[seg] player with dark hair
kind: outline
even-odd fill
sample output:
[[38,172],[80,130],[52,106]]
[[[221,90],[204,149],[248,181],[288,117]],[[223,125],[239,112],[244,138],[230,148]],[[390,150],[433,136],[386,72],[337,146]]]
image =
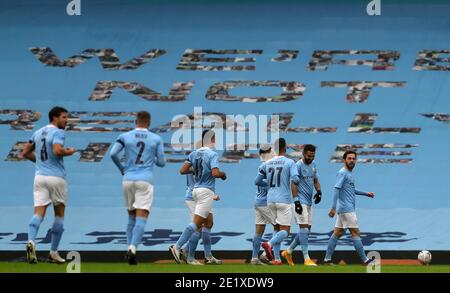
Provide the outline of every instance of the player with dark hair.
[[77,151],[72,147],[64,148],[65,138],[65,130],[68,119],[68,111],[64,108],[57,106],[49,111],[48,115],[50,123],[34,132],[30,140],[24,147],[21,156],[35,163],[36,169],[33,188],[34,202],[34,214],[29,223],[28,234],[28,242],[26,246],[27,256],[28,263],[37,263],[35,239],[41,224],[45,216],[47,207],[52,203],[54,207],[55,216],[53,225],[51,229],[51,249],[48,258],[50,262],[59,263],[64,263],[65,261],[59,254],[57,250],[64,230],[63,226],[64,220],[65,207],[67,199],[67,191],[66,172],[64,166],[63,157],[72,155]]
[[[193,172],[195,184],[192,192],[192,196],[195,202],[195,206],[194,215],[191,223],[187,226],[178,240],[175,244],[170,246],[169,249],[177,263],[181,263],[181,247],[188,242],[191,237],[195,232],[200,230],[210,215],[215,193],[215,179],[219,178],[226,181],[226,174],[219,169],[218,154],[211,149],[215,143],[215,133],[211,130],[204,130],[202,133],[202,148],[193,151],[189,154],[188,158],[179,171],[183,175]],[[209,256],[205,255],[206,263],[216,263],[212,255]],[[192,166],[192,171],[190,170]]]
[[[294,202],[294,208],[300,204],[302,207],[302,214],[295,213],[296,222],[299,226],[300,230],[288,248],[282,252],[282,256],[286,259],[289,265],[294,265],[292,258],[292,253],[299,243],[301,244],[305,266],[316,266],[316,264],[310,259],[308,249],[308,239],[312,224],[312,201],[314,197],[314,203],[317,204],[321,201],[322,194],[316,165],[314,161],[315,157],[316,149],[314,145],[308,144],[303,147],[303,158],[296,163],[300,179],[297,185],[298,189],[298,195],[299,201]],[[316,192],[314,195],[314,188]]]
[[329,213],[329,217],[334,217],[337,210],[337,218],[335,228],[333,233],[329,240],[326,255],[324,259],[324,264],[332,264],[332,256],[336,245],[339,238],[342,236],[346,229],[349,229],[351,233],[354,246],[362,262],[367,265],[374,260],[374,258],[370,259],[366,256],[360,236],[360,232],[355,209],[355,199],[356,195],[361,195],[373,198],[375,194],[372,192],[365,192],[355,189],[355,183],[352,172],[356,164],[357,156],[356,152],[350,150],[345,152],[343,156],[344,163],[344,167],[340,169],[337,175],[337,180],[334,186],[334,194],[332,207]]

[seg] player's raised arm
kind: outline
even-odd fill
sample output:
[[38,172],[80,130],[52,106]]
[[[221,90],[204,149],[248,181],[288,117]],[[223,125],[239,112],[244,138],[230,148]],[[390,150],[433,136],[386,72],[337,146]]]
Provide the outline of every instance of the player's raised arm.
[[123,176],[124,172],[124,167],[121,163],[120,161],[119,154],[122,150],[124,146],[124,144],[120,137],[119,137],[113,146],[110,153],[110,157],[121,173]]
[[34,143],[31,141],[27,143],[26,143],[20,155],[19,154],[19,158],[24,158],[29,160],[33,162],[36,162],[36,159],[34,151],[35,147]]
[[156,166],[160,167],[164,167],[166,162],[165,160],[164,153],[164,148],[162,139],[160,139],[158,143],[157,149],[156,152],[156,158],[155,162]]

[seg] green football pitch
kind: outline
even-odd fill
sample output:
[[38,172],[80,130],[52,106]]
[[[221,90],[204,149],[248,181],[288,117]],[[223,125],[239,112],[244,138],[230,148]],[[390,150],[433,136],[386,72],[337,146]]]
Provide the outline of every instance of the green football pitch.
[[[87,262],[81,264],[81,273],[146,273],[362,273],[366,272],[366,267],[359,265],[344,265],[328,266],[306,267],[302,265],[289,266],[285,265],[277,266],[265,265],[267,266],[254,266],[247,264],[232,264],[196,266],[188,265],[181,265],[166,263],[141,263],[135,266],[131,266],[125,263],[101,263]],[[40,263],[32,265],[21,262],[0,262],[0,273],[65,273],[68,265],[61,265],[46,263]],[[381,265],[381,273],[450,273],[450,265],[430,265],[426,266],[416,265]]]

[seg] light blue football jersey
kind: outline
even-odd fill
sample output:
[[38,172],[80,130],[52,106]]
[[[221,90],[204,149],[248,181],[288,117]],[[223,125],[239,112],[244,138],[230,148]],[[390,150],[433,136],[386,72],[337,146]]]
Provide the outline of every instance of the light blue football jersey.
[[66,177],[66,173],[63,162],[63,156],[56,156],[53,152],[53,144],[59,144],[64,146],[65,140],[65,131],[56,127],[50,123],[49,125],[45,126],[34,132],[30,140],[30,143],[34,144],[36,157],[35,172],[36,175],[53,176],[64,178]]
[[115,145],[112,150],[111,153],[115,152],[114,148],[119,147],[119,151],[124,148],[126,162],[124,166],[124,172],[123,181],[147,181],[152,183],[153,177],[153,169],[155,164],[161,168],[165,165],[163,140],[160,136],[149,131],[143,128],[137,128],[133,130],[122,134],[117,139]]
[[[257,190],[255,200],[255,206],[267,206],[267,197],[268,187],[266,186],[257,186]],[[265,163],[263,163],[259,166],[258,171],[259,173],[259,170],[262,166]],[[267,179],[264,179],[264,182],[267,183]]]
[[292,201],[291,185],[291,181],[298,184],[299,177],[297,168],[295,162],[291,159],[287,158],[284,156],[277,156],[262,164],[259,170],[259,174],[264,178],[267,179],[268,189],[267,198],[267,202],[279,203],[283,203],[290,204]]
[[187,174],[186,177],[186,187],[185,200],[191,201],[193,200],[192,193],[193,190],[195,185],[194,175],[192,174]]
[[299,181],[297,185],[298,189],[298,193],[299,199],[301,204],[304,204],[310,206],[312,205],[312,199],[314,191],[314,180],[318,178],[318,174],[315,162],[311,162],[309,165],[304,163],[303,160],[299,160],[296,164],[298,171],[299,177]]
[[194,188],[207,188],[215,192],[215,179],[212,175],[212,168],[219,168],[218,154],[209,148],[207,147],[203,147],[195,151],[191,152],[186,162],[192,166],[194,173],[194,177],[195,183]]
[[354,179],[351,172],[344,167],[340,169],[337,175],[337,179],[336,183],[334,187],[340,190],[339,191],[337,201],[337,213],[346,213],[355,211],[355,184]]

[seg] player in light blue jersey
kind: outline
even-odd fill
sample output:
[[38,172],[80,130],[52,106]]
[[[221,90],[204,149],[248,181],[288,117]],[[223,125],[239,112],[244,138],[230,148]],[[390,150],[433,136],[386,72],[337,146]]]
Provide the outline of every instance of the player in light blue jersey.
[[[321,201],[322,194],[316,165],[314,161],[316,150],[315,145],[308,144],[303,147],[303,158],[296,163],[300,179],[297,185],[299,201],[293,203],[294,207],[300,205],[302,208],[302,214],[295,213],[296,222],[299,226],[300,230],[290,245],[281,255],[285,258],[289,265],[294,265],[292,258],[292,254],[297,245],[301,244],[304,260],[304,265],[309,266],[316,266],[315,262],[310,259],[308,249],[308,239],[312,224],[312,201],[314,196],[314,203],[317,204]],[[314,188],[316,192],[314,195]]]
[[[218,258],[213,257],[211,250],[211,240],[210,233],[213,226],[213,214],[211,210],[204,224],[200,230],[193,233],[191,237],[185,246],[181,251],[181,258],[182,262],[193,265],[202,265],[204,264],[195,259],[195,252],[200,238],[202,238],[204,248],[205,260],[206,258],[205,264],[222,264],[222,261],[217,259]],[[195,179],[193,173],[193,169],[192,166],[189,170],[190,174],[186,174],[186,184],[185,203],[188,208],[190,219],[192,221],[195,214],[195,202],[193,198],[192,194],[195,184]],[[202,146],[201,139],[195,143],[194,148],[197,149]],[[216,194],[213,196],[213,200],[216,201],[220,200],[220,196]]]
[[[293,199],[298,201],[297,192],[297,184],[299,180],[298,170],[293,160],[285,157],[287,146],[286,142],[282,137],[276,140],[274,145],[277,156],[274,157],[266,162],[260,167],[259,172],[255,180],[255,184],[259,186],[265,186],[264,179],[266,179],[268,188],[267,199],[268,206],[276,216],[275,220],[279,230],[269,241],[262,244],[267,257],[273,265],[281,265],[280,249],[281,243],[289,234],[292,218],[291,204]],[[301,213],[301,205],[299,210],[296,207],[296,212]]]
[[[192,194],[195,204],[194,215],[191,223],[187,226],[178,240],[175,244],[170,246],[169,250],[177,263],[181,263],[181,247],[188,242],[192,235],[201,229],[204,225],[207,227],[209,217],[212,222],[212,215],[211,210],[215,192],[215,179],[220,178],[226,181],[226,174],[219,169],[218,154],[211,149],[215,143],[215,133],[211,130],[206,130],[202,132],[202,147],[191,152],[187,160],[179,170],[182,175],[193,173],[195,182]],[[205,250],[205,263],[214,264],[222,263],[211,255],[207,255]],[[209,231],[203,230],[202,234],[209,233]],[[204,236],[202,241],[205,241]]]
[[353,151],[346,151],[343,156],[344,166],[337,174],[337,180],[334,189],[333,205],[329,213],[330,218],[335,216],[337,207],[337,219],[334,231],[329,240],[326,255],[324,261],[325,264],[332,264],[332,255],[338,240],[348,227],[352,236],[354,246],[362,262],[367,265],[374,260],[374,258],[370,259],[366,256],[360,236],[360,232],[355,211],[355,199],[356,195],[361,195],[373,198],[375,194],[372,192],[363,192],[355,189],[355,183],[352,175],[352,171],[356,164],[357,154]]
[[34,214],[29,222],[28,233],[28,242],[26,246],[27,256],[28,263],[37,263],[35,238],[46,213],[47,207],[52,203],[54,207],[55,217],[51,232],[51,249],[48,258],[50,262],[59,263],[64,263],[65,261],[59,254],[57,250],[62,236],[65,208],[67,197],[67,190],[66,173],[63,162],[63,157],[72,155],[77,151],[73,148],[64,148],[65,138],[65,134],[64,130],[67,124],[68,118],[68,110],[58,106],[51,109],[48,115],[50,124],[41,128],[34,133],[29,141],[24,147],[20,157],[30,160],[35,163],[36,168],[33,188],[34,202]]
[[[257,190],[254,204],[255,214],[255,235],[252,241],[252,257],[250,263],[254,265],[262,265],[263,263],[258,257],[259,252],[261,247],[262,238],[267,224],[270,224],[274,226],[274,233],[278,232],[277,227],[275,220],[275,215],[272,210],[268,208],[267,203],[267,191],[268,193],[267,179],[263,180],[265,186],[257,186]],[[272,158],[274,154],[270,146],[266,147],[262,146],[259,151],[259,156],[262,163],[258,168],[258,172],[264,163]],[[265,256],[261,255],[261,259]]]
[[[154,190],[153,183],[153,173],[154,165],[161,167],[165,167],[164,149],[163,142],[160,136],[153,133],[148,130],[151,122],[151,115],[146,111],[141,111],[137,113],[136,126],[134,130],[121,134],[117,139],[111,150],[110,154],[111,158],[118,168],[123,176],[122,186],[124,191],[125,201],[129,216],[127,228],[127,239],[128,249],[126,255],[129,264],[133,265],[137,264],[136,257],[136,251],[138,246],[141,242],[147,220],[152,206]],[[126,161],[124,166],[120,161],[119,154],[123,149]]]

